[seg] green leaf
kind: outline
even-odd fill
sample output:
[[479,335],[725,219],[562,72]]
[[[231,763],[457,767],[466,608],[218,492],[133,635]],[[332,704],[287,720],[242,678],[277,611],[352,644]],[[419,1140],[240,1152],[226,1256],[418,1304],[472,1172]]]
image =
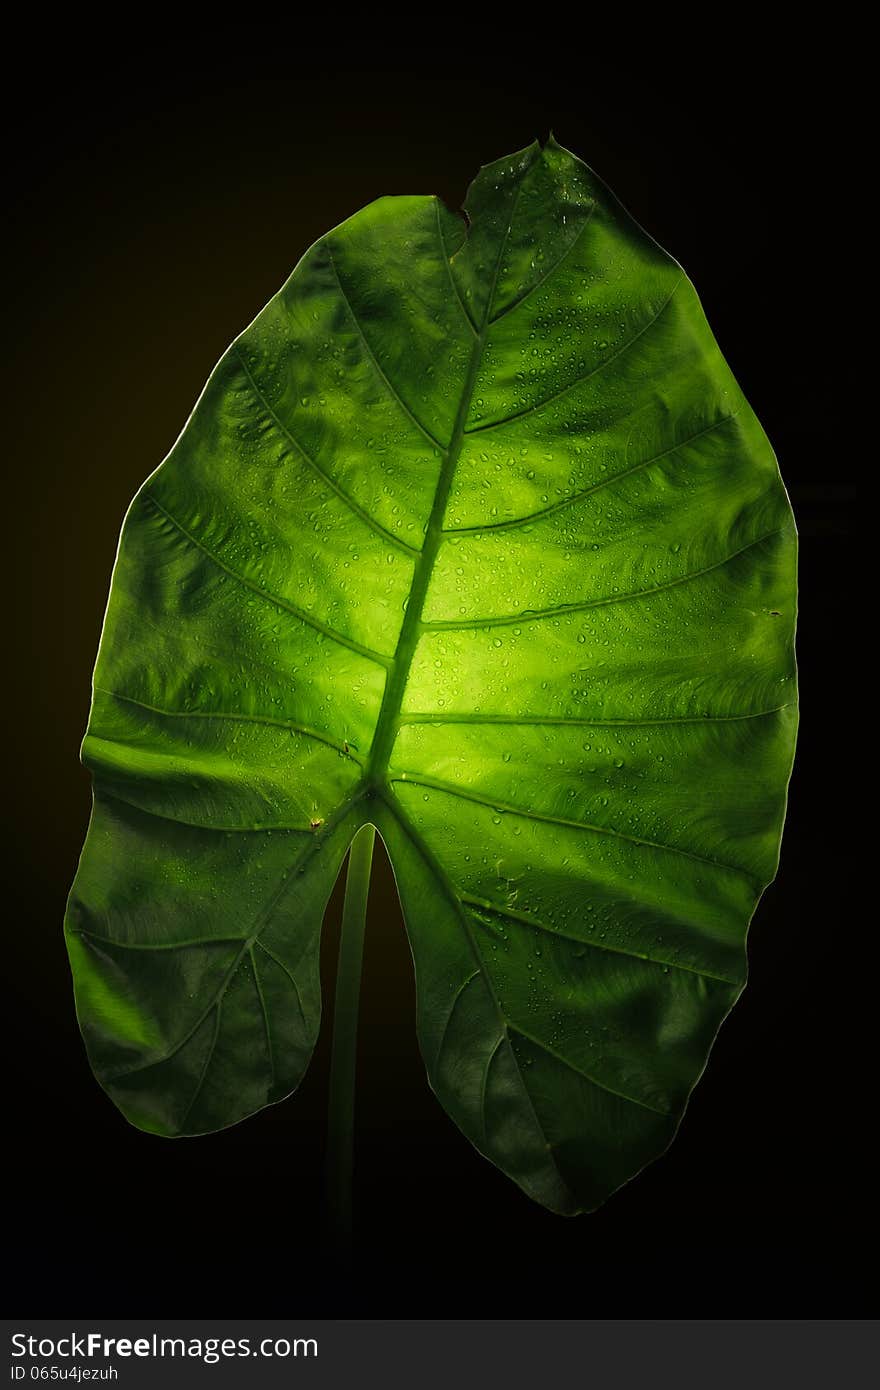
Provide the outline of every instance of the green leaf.
[[417,973],[419,1039],[432,1089],[472,1143],[537,1200],[562,1213],[591,1209],[669,1144],[719,1026],[745,983],[747,923],[776,866],[796,727],[794,654],[796,531],[771,447],[716,346],[691,283],[582,162],[550,140],[483,168],[467,196],[468,227],[433,197],[383,197],[317,241],[273,300],[221,358],[173,451],[137,494],[125,520],[100,649],[84,759],[94,775],[94,812],[66,919],[80,1021],[96,1076],[132,1123],[162,1135],[198,1134],[231,1124],[297,1087],[319,1029],[318,943],[323,911],[349,844],[361,824],[375,824],[394,864]]

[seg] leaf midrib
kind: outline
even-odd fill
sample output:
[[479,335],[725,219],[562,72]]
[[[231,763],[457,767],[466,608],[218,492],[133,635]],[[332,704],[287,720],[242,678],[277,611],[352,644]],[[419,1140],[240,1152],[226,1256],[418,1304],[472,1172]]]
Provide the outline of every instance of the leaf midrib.
[[[422,615],[429,585],[444,534],[443,524],[450,492],[465,436],[465,427],[488,335],[500,271],[522,186],[521,182],[510,204],[505,232],[501,241],[482,321],[474,342],[449,444],[444,454],[420,556],[416,562],[405,613],[385,687],[365,773],[365,782],[372,789],[380,789],[385,785],[391,753],[398,733],[398,721],[413,659],[423,628]],[[441,250],[448,264],[441,231]]]

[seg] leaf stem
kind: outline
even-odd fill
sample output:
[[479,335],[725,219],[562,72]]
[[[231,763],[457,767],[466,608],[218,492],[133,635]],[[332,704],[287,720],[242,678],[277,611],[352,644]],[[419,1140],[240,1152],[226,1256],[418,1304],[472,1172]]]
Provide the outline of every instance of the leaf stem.
[[328,1244],[334,1255],[350,1261],[352,1237],[352,1183],[354,1110],[358,1016],[365,927],[375,830],[372,825],[363,825],[354,837],[349,855],[339,951],[334,1010],[325,1171],[325,1194]]

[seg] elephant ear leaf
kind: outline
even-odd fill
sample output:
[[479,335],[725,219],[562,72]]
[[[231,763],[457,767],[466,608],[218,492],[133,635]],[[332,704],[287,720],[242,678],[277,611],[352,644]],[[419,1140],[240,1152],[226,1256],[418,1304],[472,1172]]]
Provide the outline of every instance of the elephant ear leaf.
[[762,889],[775,875],[796,727],[794,654],[796,531],[772,450],[715,343],[691,283],[582,162],[551,140],[484,167],[467,195],[467,224],[433,197],[383,197],[320,239],[216,367],[178,443],[136,496],[125,519],[96,669],[84,758],[94,777],[94,810],[66,919],[79,1018],[95,1075],[131,1122],[161,1135],[198,1135],[233,1123],[296,1088],[319,1029],[318,945],[324,907],[355,832],[376,825],[392,858],[417,971],[419,1040],[433,1091],[473,1144],[535,1199],[561,1213],[589,1210],[668,1146],[718,1029],[746,981],[745,932]]

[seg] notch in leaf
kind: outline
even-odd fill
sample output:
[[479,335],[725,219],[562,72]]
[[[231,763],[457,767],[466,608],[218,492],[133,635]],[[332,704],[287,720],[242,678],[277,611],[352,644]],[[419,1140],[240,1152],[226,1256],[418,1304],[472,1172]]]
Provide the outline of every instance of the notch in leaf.
[[94,775],[94,810],[66,921],[80,1022],[95,1075],[131,1122],[158,1135],[197,1135],[232,1124],[296,1088],[319,1029],[318,941],[325,905],[347,850],[361,827],[376,827],[394,866],[417,972],[419,1041],[433,1090],[471,1142],[536,1200],[561,1213],[589,1210],[668,1146],[721,1023],[746,981],[746,926],[776,868],[796,727],[794,652],[796,531],[772,449],[718,349],[689,280],[582,162],[551,140],[484,167],[467,194],[467,224],[432,197],[383,197],[317,241],[276,296],[220,359],[179,441],[135,497],[125,520],[98,659],[84,759]]

